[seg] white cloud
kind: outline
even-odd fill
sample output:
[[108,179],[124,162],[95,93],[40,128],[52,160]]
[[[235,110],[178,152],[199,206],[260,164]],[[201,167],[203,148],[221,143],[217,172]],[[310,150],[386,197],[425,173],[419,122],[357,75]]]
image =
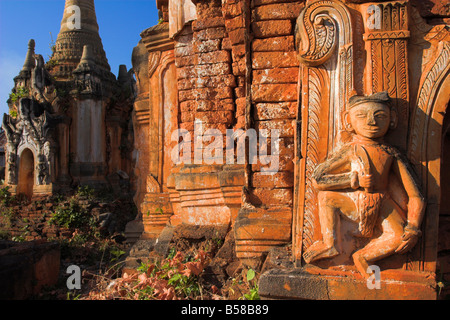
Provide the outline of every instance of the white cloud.
[[14,52],[1,51],[0,54],[0,122],[3,117],[3,113],[8,113],[8,107],[6,102],[12,89],[14,85],[13,78],[18,75],[23,65],[25,58],[26,51],[23,56]]

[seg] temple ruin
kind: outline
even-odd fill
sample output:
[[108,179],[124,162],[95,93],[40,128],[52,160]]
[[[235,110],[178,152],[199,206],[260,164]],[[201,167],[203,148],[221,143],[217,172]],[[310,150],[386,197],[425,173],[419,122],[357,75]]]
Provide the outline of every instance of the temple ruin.
[[[66,0],[66,5],[79,5],[83,18],[80,32],[66,29],[65,14],[52,59],[45,64],[41,56],[34,54],[34,41],[30,41],[25,65],[15,80],[14,92],[24,97],[10,102],[11,115],[4,115],[3,126],[7,136],[6,161],[6,184],[29,197],[75,184],[113,184],[126,177],[132,182],[138,215],[125,229],[131,248],[129,263],[169,241],[175,229],[216,230],[232,242],[236,258],[243,265],[263,272],[259,284],[260,297],[279,299],[436,299],[437,280],[450,277],[449,199],[450,185],[446,168],[450,162],[448,105],[450,100],[450,7],[446,1],[399,0],[395,1],[335,0],[156,0],[161,22],[144,30],[132,54],[133,70],[121,67],[117,80],[111,72],[98,33],[93,0]],[[381,273],[381,289],[368,288],[367,281],[376,266]]]
[[52,49],[54,53],[46,63],[42,55],[36,54],[34,40],[29,41],[27,54],[23,67],[18,76],[13,79],[15,84],[9,103],[10,113],[4,115],[2,127],[7,135],[5,183],[13,193],[23,194],[30,198],[34,195],[46,195],[80,185],[99,187],[107,185],[118,186],[120,179],[129,179],[132,163],[131,154],[133,142],[132,124],[129,119],[132,111],[133,91],[133,79],[125,67],[121,65],[118,77],[111,73],[99,34],[94,5],[94,1],[66,1],[66,9],[74,5],[79,7],[81,20],[80,29],[69,28],[70,11],[64,11],[60,32]]
[[[435,298],[435,272],[448,272],[444,257],[438,271],[438,252],[449,248],[445,237],[437,242],[448,222],[445,200],[445,163],[449,74],[449,54],[448,7],[442,1],[432,1],[433,6],[426,7],[419,1],[249,1],[223,1],[157,0],[163,22],[143,31],[140,42],[133,52],[133,68],[136,74],[137,88],[135,123],[137,149],[142,156],[134,169],[139,171],[136,196],[141,218],[161,210],[170,215],[170,226],[180,225],[229,227],[234,234],[236,255],[243,264],[256,268],[268,263],[277,247],[292,246],[291,266],[274,268],[261,276],[260,295],[273,298],[398,298],[399,291],[407,287],[410,291],[403,298]],[[365,287],[365,280],[356,270],[351,255],[369,241],[377,239],[378,233],[361,238],[351,236],[349,232],[355,229],[355,222],[341,221],[333,237],[341,249],[338,254],[306,264],[304,253],[322,237],[319,215],[319,192],[312,178],[316,167],[352,139],[353,132],[347,130],[344,115],[349,109],[350,97],[368,96],[385,91],[392,109],[391,127],[384,140],[396,150],[397,155],[416,178],[411,180],[423,202],[416,210],[420,215],[416,220],[404,186],[393,176],[387,193],[403,216],[401,225],[419,238],[408,253],[384,255],[371,263],[380,264],[385,290],[370,290]],[[259,136],[257,142],[279,158],[277,171],[265,172],[268,163],[253,163],[247,157],[244,163],[220,161],[222,155],[237,148],[235,142],[253,128],[258,133],[265,131],[266,141]],[[220,155],[202,159],[196,151],[209,145]],[[175,149],[183,155],[177,164],[169,155]],[[279,130],[276,143],[272,145],[268,133]],[[308,292],[301,289],[320,283],[316,292]],[[237,133],[231,139],[225,140],[227,129]],[[365,169],[376,165],[373,153]],[[364,200],[358,200],[356,210],[364,210]],[[375,228],[380,228],[384,220],[377,220]],[[388,285],[389,280],[400,281],[398,285]],[[251,146],[249,142],[244,148],[247,155]],[[171,134],[176,128],[180,131],[174,138]],[[347,193],[351,185],[340,187]],[[192,147],[181,150],[187,143]]]

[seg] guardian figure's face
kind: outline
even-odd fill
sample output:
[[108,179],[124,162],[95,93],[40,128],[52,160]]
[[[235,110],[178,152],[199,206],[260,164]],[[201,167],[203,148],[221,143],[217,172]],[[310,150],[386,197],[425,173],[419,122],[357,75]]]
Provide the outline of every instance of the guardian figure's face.
[[364,102],[350,109],[349,114],[349,120],[352,128],[356,134],[369,139],[375,139],[383,137],[389,129],[391,118],[391,110],[387,105],[376,102]]

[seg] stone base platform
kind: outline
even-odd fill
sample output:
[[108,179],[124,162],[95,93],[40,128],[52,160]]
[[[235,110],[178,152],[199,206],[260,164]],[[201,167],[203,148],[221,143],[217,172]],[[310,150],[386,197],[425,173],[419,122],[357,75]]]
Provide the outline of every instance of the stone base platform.
[[122,269],[122,273],[126,273],[130,274],[134,273],[139,266],[143,263],[151,262],[151,260],[166,256],[168,252],[170,242],[173,236],[174,227],[170,226],[166,226],[162,231],[158,238],[152,238],[148,239],[144,237],[142,237],[133,244],[125,261],[124,265]]
[[60,270],[60,245],[56,242],[48,242],[41,240],[21,243],[10,241],[0,241],[0,300],[22,300],[27,299],[41,292],[44,287],[51,287],[57,284]]
[[367,282],[363,277],[355,272],[338,272],[330,270],[325,270],[312,266],[307,266],[302,268],[282,269],[272,269],[261,275],[259,286],[259,294],[262,299],[287,299],[292,300],[296,299],[307,300],[434,300],[437,298],[435,281],[433,277],[411,271],[399,270],[391,270],[381,271],[381,284],[380,289],[369,289]]

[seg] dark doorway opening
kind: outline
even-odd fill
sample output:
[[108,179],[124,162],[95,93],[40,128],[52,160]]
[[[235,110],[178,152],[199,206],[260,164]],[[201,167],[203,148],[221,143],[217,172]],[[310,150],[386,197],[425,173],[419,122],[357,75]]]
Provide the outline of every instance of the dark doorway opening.
[[17,194],[24,195],[28,198],[31,199],[33,195],[34,179],[34,155],[30,149],[25,149],[20,156],[19,169],[19,173],[18,179],[19,181],[18,186],[18,190]]

